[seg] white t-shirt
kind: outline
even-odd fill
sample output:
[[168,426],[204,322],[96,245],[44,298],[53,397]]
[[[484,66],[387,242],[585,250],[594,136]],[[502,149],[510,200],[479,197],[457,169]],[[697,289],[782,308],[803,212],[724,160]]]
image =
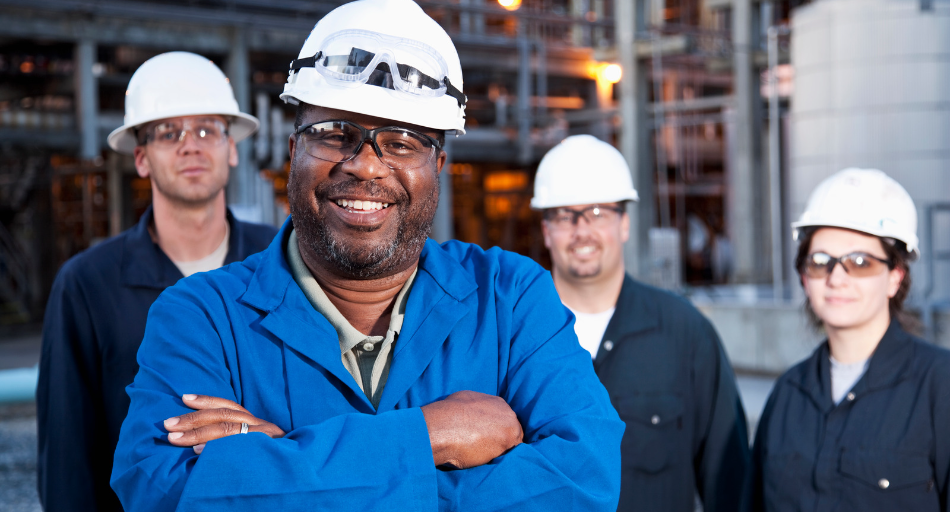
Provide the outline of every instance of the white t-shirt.
[[838,361],[833,357],[829,356],[831,366],[830,371],[832,390],[832,397],[835,404],[839,404],[845,396],[865,373],[868,367],[869,359],[847,364],[842,363]]
[[176,266],[182,273],[186,277],[199,272],[203,272],[213,270],[223,266],[227,254],[229,243],[229,225],[226,224],[226,231],[225,236],[219,247],[207,256],[201,259],[189,262],[173,261]]
[[575,327],[575,331],[577,335],[581,346],[591,353],[591,357],[595,358],[604,334],[611,318],[615,311],[615,306],[603,312],[591,314],[578,312],[568,307],[574,314],[576,318]]

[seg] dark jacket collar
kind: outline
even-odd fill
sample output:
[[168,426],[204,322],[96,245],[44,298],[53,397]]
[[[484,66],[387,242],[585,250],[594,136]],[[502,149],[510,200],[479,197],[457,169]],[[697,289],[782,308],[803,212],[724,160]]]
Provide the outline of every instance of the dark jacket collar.
[[[658,320],[659,313],[657,304],[649,299],[649,287],[634,280],[629,275],[625,275],[615,309],[602,338],[601,344],[608,340],[615,344],[622,342],[628,335],[651,330],[658,328]],[[597,353],[594,362],[595,366],[605,359],[610,351],[601,349]]]
[[[127,231],[122,249],[121,266],[121,283],[126,286],[142,287],[158,289],[163,289],[174,284],[183,277],[181,272],[153,240],[148,229],[154,222],[154,213],[151,204],[135,226]],[[235,220],[229,208],[226,213],[230,229],[228,249],[224,264],[228,264],[243,259],[243,249],[247,243],[247,236],[240,221]]]
[[136,225],[128,231],[124,242],[121,263],[121,281],[123,285],[127,286],[163,289],[174,284],[183,277],[181,273],[168,257],[152,239],[148,227],[154,223],[153,207],[149,206]]
[[[858,396],[876,390],[894,386],[906,378],[914,355],[913,338],[901,328],[897,320],[892,320],[870,359],[867,371],[855,385],[852,391]],[[788,382],[808,395],[819,408],[827,412],[835,407],[831,397],[829,349],[827,338],[805,362],[789,371]]]
[[616,342],[625,335],[650,330],[656,328],[658,315],[657,306],[655,302],[648,299],[649,295],[647,286],[636,281],[630,275],[625,275],[614,313],[605,332],[604,339],[609,339]]

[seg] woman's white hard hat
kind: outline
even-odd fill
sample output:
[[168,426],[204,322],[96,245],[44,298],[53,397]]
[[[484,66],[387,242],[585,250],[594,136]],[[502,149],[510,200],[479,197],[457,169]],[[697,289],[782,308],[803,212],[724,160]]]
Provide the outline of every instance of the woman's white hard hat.
[[836,227],[848,229],[884,238],[891,238],[904,243],[912,261],[917,259],[920,255],[917,233],[917,213],[913,200],[902,186],[883,172],[876,169],[847,168],[825,179],[813,191],[799,220],[791,224],[796,241],[802,229],[812,227]]
[[622,154],[613,146],[590,135],[575,135],[565,139],[549,151],[540,162],[534,184],[534,196],[531,200],[531,207],[535,209],[543,209],[586,204],[603,204],[631,200],[638,201],[638,194],[633,185],[629,168]]
[[132,76],[126,92],[124,124],[109,135],[107,140],[110,147],[117,152],[131,154],[136,146],[135,129],[146,123],[162,119],[199,115],[220,115],[229,118],[229,134],[236,143],[255,133],[260,123],[255,117],[241,112],[228,79],[214,63],[205,57],[190,52],[168,52],[156,56],[143,63]]
[[[302,103],[362,114],[449,132],[464,133],[464,104],[462,72],[458,55],[449,35],[412,0],[358,0],[340,6],[329,13],[315,25],[292,65],[281,99],[292,104]],[[318,71],[313,62],[300,67],[299,62],[312,61],[323,52],[331,41],[340,41],[341,36],[351,35],[377,47],[368,49],[378,57],[383,55],[400,64],[416,66],[418,62],[436,60],[440,62],[444,76],[430,76],[440,83],[447,79],[457,97],[447,94],[433,95],[408,93],[403,90],[364,83],[358,80],[347,81],[335,79],[323,70]]]

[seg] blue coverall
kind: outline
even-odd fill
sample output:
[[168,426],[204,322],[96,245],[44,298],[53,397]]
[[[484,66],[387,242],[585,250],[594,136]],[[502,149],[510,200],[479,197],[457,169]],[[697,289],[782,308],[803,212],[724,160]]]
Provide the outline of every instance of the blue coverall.
[[[166,291],[151,310],[139,358],[141,369],[128,390],[132,402],[116,451],[112,485],[128,510],[339,510],[614,510],[618,501],[622,425],[594,371],[588,353],[579,346],[573,330],[573,317],[560,303],[549,274],[531,260],[505,251],[452,241],[440,245],[429,239],[424,247],[379,407],[376,411],[342,364],[337,333],[323,316],[314,310],[294,281],[283,251],[291,220],[267,250],[238,264],[186,279]],[[524,442],[486,465],[462,470],[436,469],[421,407],[462,389],[504,397],[524,427]],[[276,440],[262,434],[235,435],[209,442],[200,456],[167,442],[162,420],[188,412],[179,398],[188,392],[232,399],[288,433]]]

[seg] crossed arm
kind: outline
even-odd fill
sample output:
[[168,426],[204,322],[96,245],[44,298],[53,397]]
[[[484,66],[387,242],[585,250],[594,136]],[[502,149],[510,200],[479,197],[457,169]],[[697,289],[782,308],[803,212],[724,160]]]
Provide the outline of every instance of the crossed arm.
[[[434,375],[417,383],[416,399],[431,395],[433,400],[373,414],[358,413],[321,373],[324,369],[294,355],[289,345],[276,352],[270,343],[243,343],[239,353],[234,337],[234,311],[219,313],[220,306],[201,304],[217,294],[177,286],[167,290],[151,310],[146,335],[139,354],[140,372],[128,390],[132,404],[122,430],[111,484],[128,510],[249,510],[263,507],[343,509],[368,509],[461,510],[478,503],[480,509],[548,510],[552,509],[615,510],[619,488],[619,447],[623,426],[591,368],[589,356],[578,345],[570,322],[548,279],[520,296],[517,304],[497,306],[517,321],[499,335],[511,342],[496,346],[493,332],[465,331],[454,342],[466,344],[444,354],[452,359],[427,362]],[[462,391],[442,398],[438,388],[471,389],[488,392],[498,386],[498,396]],[[470,365],[460,356],[473,352],[482,365]],[[499,363],[503,382],[497,382],[491,367]],[[243,422],[254,435],[237,435]],[[182,415],[182,403],[193,410]],[[237,404],[249,404],[255,415]],[[489,374],[473,375],[473,368]],[[199,389],[205,396],[189,396]]]
[[[516,415],[502,398],[472,391],[461,391],[422,407],[432,449],[435,466],[446,465],[461,469],[484,465],[522,442],[523,431]],[[195,453],[201,454],[207,442],[240,433],[243,422],[248,425],[247,432],[261,432],[272,438],[282,438],[286,433],[277,425],[256,417],[239,404],[226,399],[201,395],[187,394],[182,397],[184,403],[196,411],[164,420],[164,427],[169,432],[168,441],[175,446],[192,447]]]

